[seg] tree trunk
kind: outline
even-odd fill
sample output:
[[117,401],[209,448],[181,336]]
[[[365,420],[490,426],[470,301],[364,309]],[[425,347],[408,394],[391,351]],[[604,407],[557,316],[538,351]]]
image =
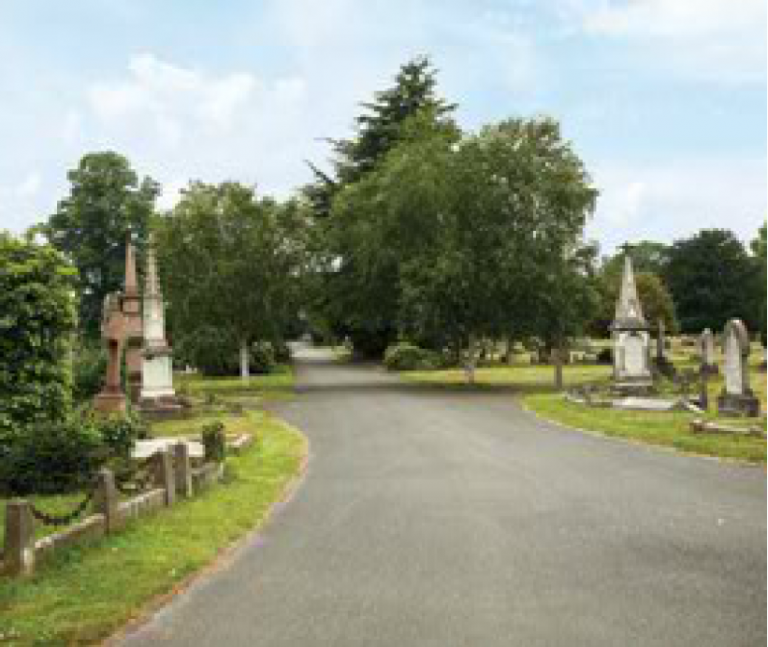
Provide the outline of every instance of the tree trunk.
[[514,356],[513,352],[514,348],[514,341],[511,335],[506,338],[506,357],[505,357],[507,365],[512,365],[514,361]]
[[477,355],[476,342],[474,335],[470,335],[468,340],[467,353],[464,366],[466,379],[468,384],[475,384],[475,379],[476,355]]
[[561,391],[563,388],[563,351],[561,345],[557,345],[552,351],[551,357],[555,366],[555,386],[556,390]]
[[247,382],[250,376],[249,363],[249,352],[248,343],[246,339],[241,340],[240,353],[240,369],[241,377],[242,381]]

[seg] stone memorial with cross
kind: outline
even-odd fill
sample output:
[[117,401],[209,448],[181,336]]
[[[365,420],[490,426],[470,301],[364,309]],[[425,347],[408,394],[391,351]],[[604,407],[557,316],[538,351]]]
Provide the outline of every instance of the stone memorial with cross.
[[749,376],[748,361],[750,350],[750,342],[747,330],[742,321],[738,319],[732,319],[726,324],[723,335],[724,363],[724,387],[718,399],[718,410],[720,414],[755,417],[759,415],[760,408],[759,402],[749,385]]
[[611,327],[614,347],[614,385],[622,390],[646,390],[653,384],[650,368],[650,344],[649,327],[643,315],[642,308],[638,297],[631,260],[627,248],[625,248],[625,263],[619,297],[617,302],[614,321]]

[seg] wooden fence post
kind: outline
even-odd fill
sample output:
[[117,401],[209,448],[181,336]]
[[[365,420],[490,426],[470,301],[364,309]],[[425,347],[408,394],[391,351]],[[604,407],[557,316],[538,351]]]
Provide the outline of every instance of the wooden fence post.
[[11,576],[29,575],[33,572],[35,559],[34,542],[34,520],[29,502],[25,500],[11,500],[6,505],[4,559],[6,573]]
[[192,476],[190,459],[189,454],[189,445],[185,442],[180,442],[174,446],[176,490],[176,493],[183,498],[189,498],[193,496]]
[[122,525],[122,520],[120,517],[118,509],[118,493],[116,488],[114,474],[111,470],[104,468],[99,471],[97,489],[94,498],[94,507],[95,511],[104,515],[105,519],[105,532],[110,533],[119,529]]

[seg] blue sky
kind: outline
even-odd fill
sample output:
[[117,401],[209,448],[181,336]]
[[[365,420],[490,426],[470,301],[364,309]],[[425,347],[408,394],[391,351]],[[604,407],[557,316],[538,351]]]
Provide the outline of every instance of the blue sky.
[[0,0],[0,226],[19,232],[49,214],[67,189],[66,173],[85,152],[110,148],[127,155],[138,171],[163,183],[162,205],[169,206],[189,179],[212,181],[231,179],[257,184],[263,192],[285,196],[311,177],[303,160],[324,161],[328,151],[321,137],[347,135],[360,101],[389,84],[400,63],[417,54],[429,54],[438,68],[441,93],[459,105],[458,120],[466,130],[511,116],[545,113],[557,118],[601,191],[597,212],[586,232],[607,250],[627,240],[649,238],[668,242],[704,227],[729,227],[745,240],[751,239],[766,213],[766,8],[764,0],[505,0],[388,0],[159,1],[143,0]]

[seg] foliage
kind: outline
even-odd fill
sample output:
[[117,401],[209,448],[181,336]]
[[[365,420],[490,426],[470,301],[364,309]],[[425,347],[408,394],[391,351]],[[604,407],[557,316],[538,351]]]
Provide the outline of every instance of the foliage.
[[[177,337],[175,344],[175,361],[180,364],[191,366],[198,369],[206,376],[217,377],[234,376],[239,374],[238,352],[239,348],[238,340],[225,330],[220,330],[214,327],[206,327],[195,330],[190,334]],[[256,342],[248,346],[249,356],[249,370],[258,374],[269,373],[276,368],[275,352],[271,342]]]
[[[191,348],[211,340],[229,349],[234,342],[233,361],[238,348],[245,349],[256,341],[280,341],[297,308],[302,253],[299,234],[301,213],[291,205],[279,205],[272,200],[256,198],[254,189],[233,183],[214,185],[192,183],[171,213],[157,220],[156,228],[159,269],[169,308],[169,325],[174,338]],[[228,374],[229,357],[221,357],[222,368],[214,368],[215,360],[210,356],[204,363],[213,368],[213,374]]]
[[0,490],[16,495],[24,495],[32,493],[56,493],[72,491],[84,486],[92,479],[107,457],[96,420],[87,417],[71,416],[63,421],[45,420],[31,425],[6,446],[0,464]]
[[102,305],[106,294],[121,289],[124,276],[125,243],[130,236],[141,252],[146,242],[150,217],[153,212],[155,199],[159,193],[159,185],[147,176],[140,180],[126,158],[114,152],[107,151],[87,154],[80,161],[78,167],[67,173],[70,184],[69,195],[58,203],[56,211],[40,229],[54,246],[71,258],[78,271],[80,300],[80,325],[87,337],[98,338]]
[[[438,97],[436,90],[436,73],[428,59],[420,57],[402,66],[392,87],[376,94],[372,102],[363,104],[366,112],[356,119],[356,131],[352,139],[332,141],[334,150],[333,173],[328,175],[316,170],[317,181],[305,190],[318,220],[318,234],[315,238],[315,256],[319,260],[315,273],[316,288],[310,318],[315,321],[315,328],[332,332],[338,338],[351,337],[356,354],[380,357],[389,343],[397,337],[396,323],[400,293],[398,280],[401,246],[415,239],[410,232],[388,230],[386,244],[380,237],[384,232],[375,229],[380,215],[376,195],[383,189],[374,176],[388,154],[403,142],[440,132],[444,138],[457,139],[458,131],[451,117],[454,107]],[[412,225],[422,216],[417,210],[411,214]]]
[[132,409],[123,414],[118,414],[97,418],[95,421],[101,440],[113,457],[129,458],[137,440],[146,438],[150,435],[147,424],[137,412]]
[[445,360],[440,353],[427,349],[422,348],[407,342],[399,342],[401,343],[389,346],[384,355],[384,365],[389,370],[403,371],[418,370],[430,370],[442,368],[445,364]]
[[750,330],[760,329],[760,314],[755,304],[763,303],[765,298],[765,282],[761,284],[756,265],[749,256],[744,246],[732,232],[720,229],[704,229],[689,238],[676,241],[669,251],[669,259],[664,277],[675,302],[682,332],[696,334],[706,327],[720,331],[727,321],[734,317],[743,319]]
[[226,439],[224,433],[225,426],[219,419],[208,423],[203,426],[201,431],[202,441],[204,448],[204,455],[207,462],[220,462],[224,460],[226,449]]
[[755,300],[754,305],[757,313],[753,316],[754,322],[759,328],[763,346],[767,346],[768,328],[766,321],[766,314],[768,309],[766,287],[768,280],[767,272],[768,268],[768,223],[764,223],[759,229],[757,237],[751,241],[750,246],[753,264],[755,268]]
[[107,354],[102,344],[88,340],[80,339],[76,345],[73,354],[72,370],[73,376],[73,398],[76,403],[83,403],[89,401],[101,390],[104,380],[107,362]]
[[0,232],[0,460],[4,444],[21,433],[26,426],[38,421],[53,420],[67,415],[71,406],[71,369],[69,363],[70,339],[76,326],[76,301],[73,293],[74,271],[61,254],[51,247],[17,239]]
[[[669,253],[669,245],[657,241],[643,240],[631,244],[631,250],[632,262],[635,273],[650,273],[662,278],[665,274]],[[609,257],[605,258],[600,272],[607,280],[612,282],[616,281],[620,282],[624,266],[624,252],[619,252]]]

